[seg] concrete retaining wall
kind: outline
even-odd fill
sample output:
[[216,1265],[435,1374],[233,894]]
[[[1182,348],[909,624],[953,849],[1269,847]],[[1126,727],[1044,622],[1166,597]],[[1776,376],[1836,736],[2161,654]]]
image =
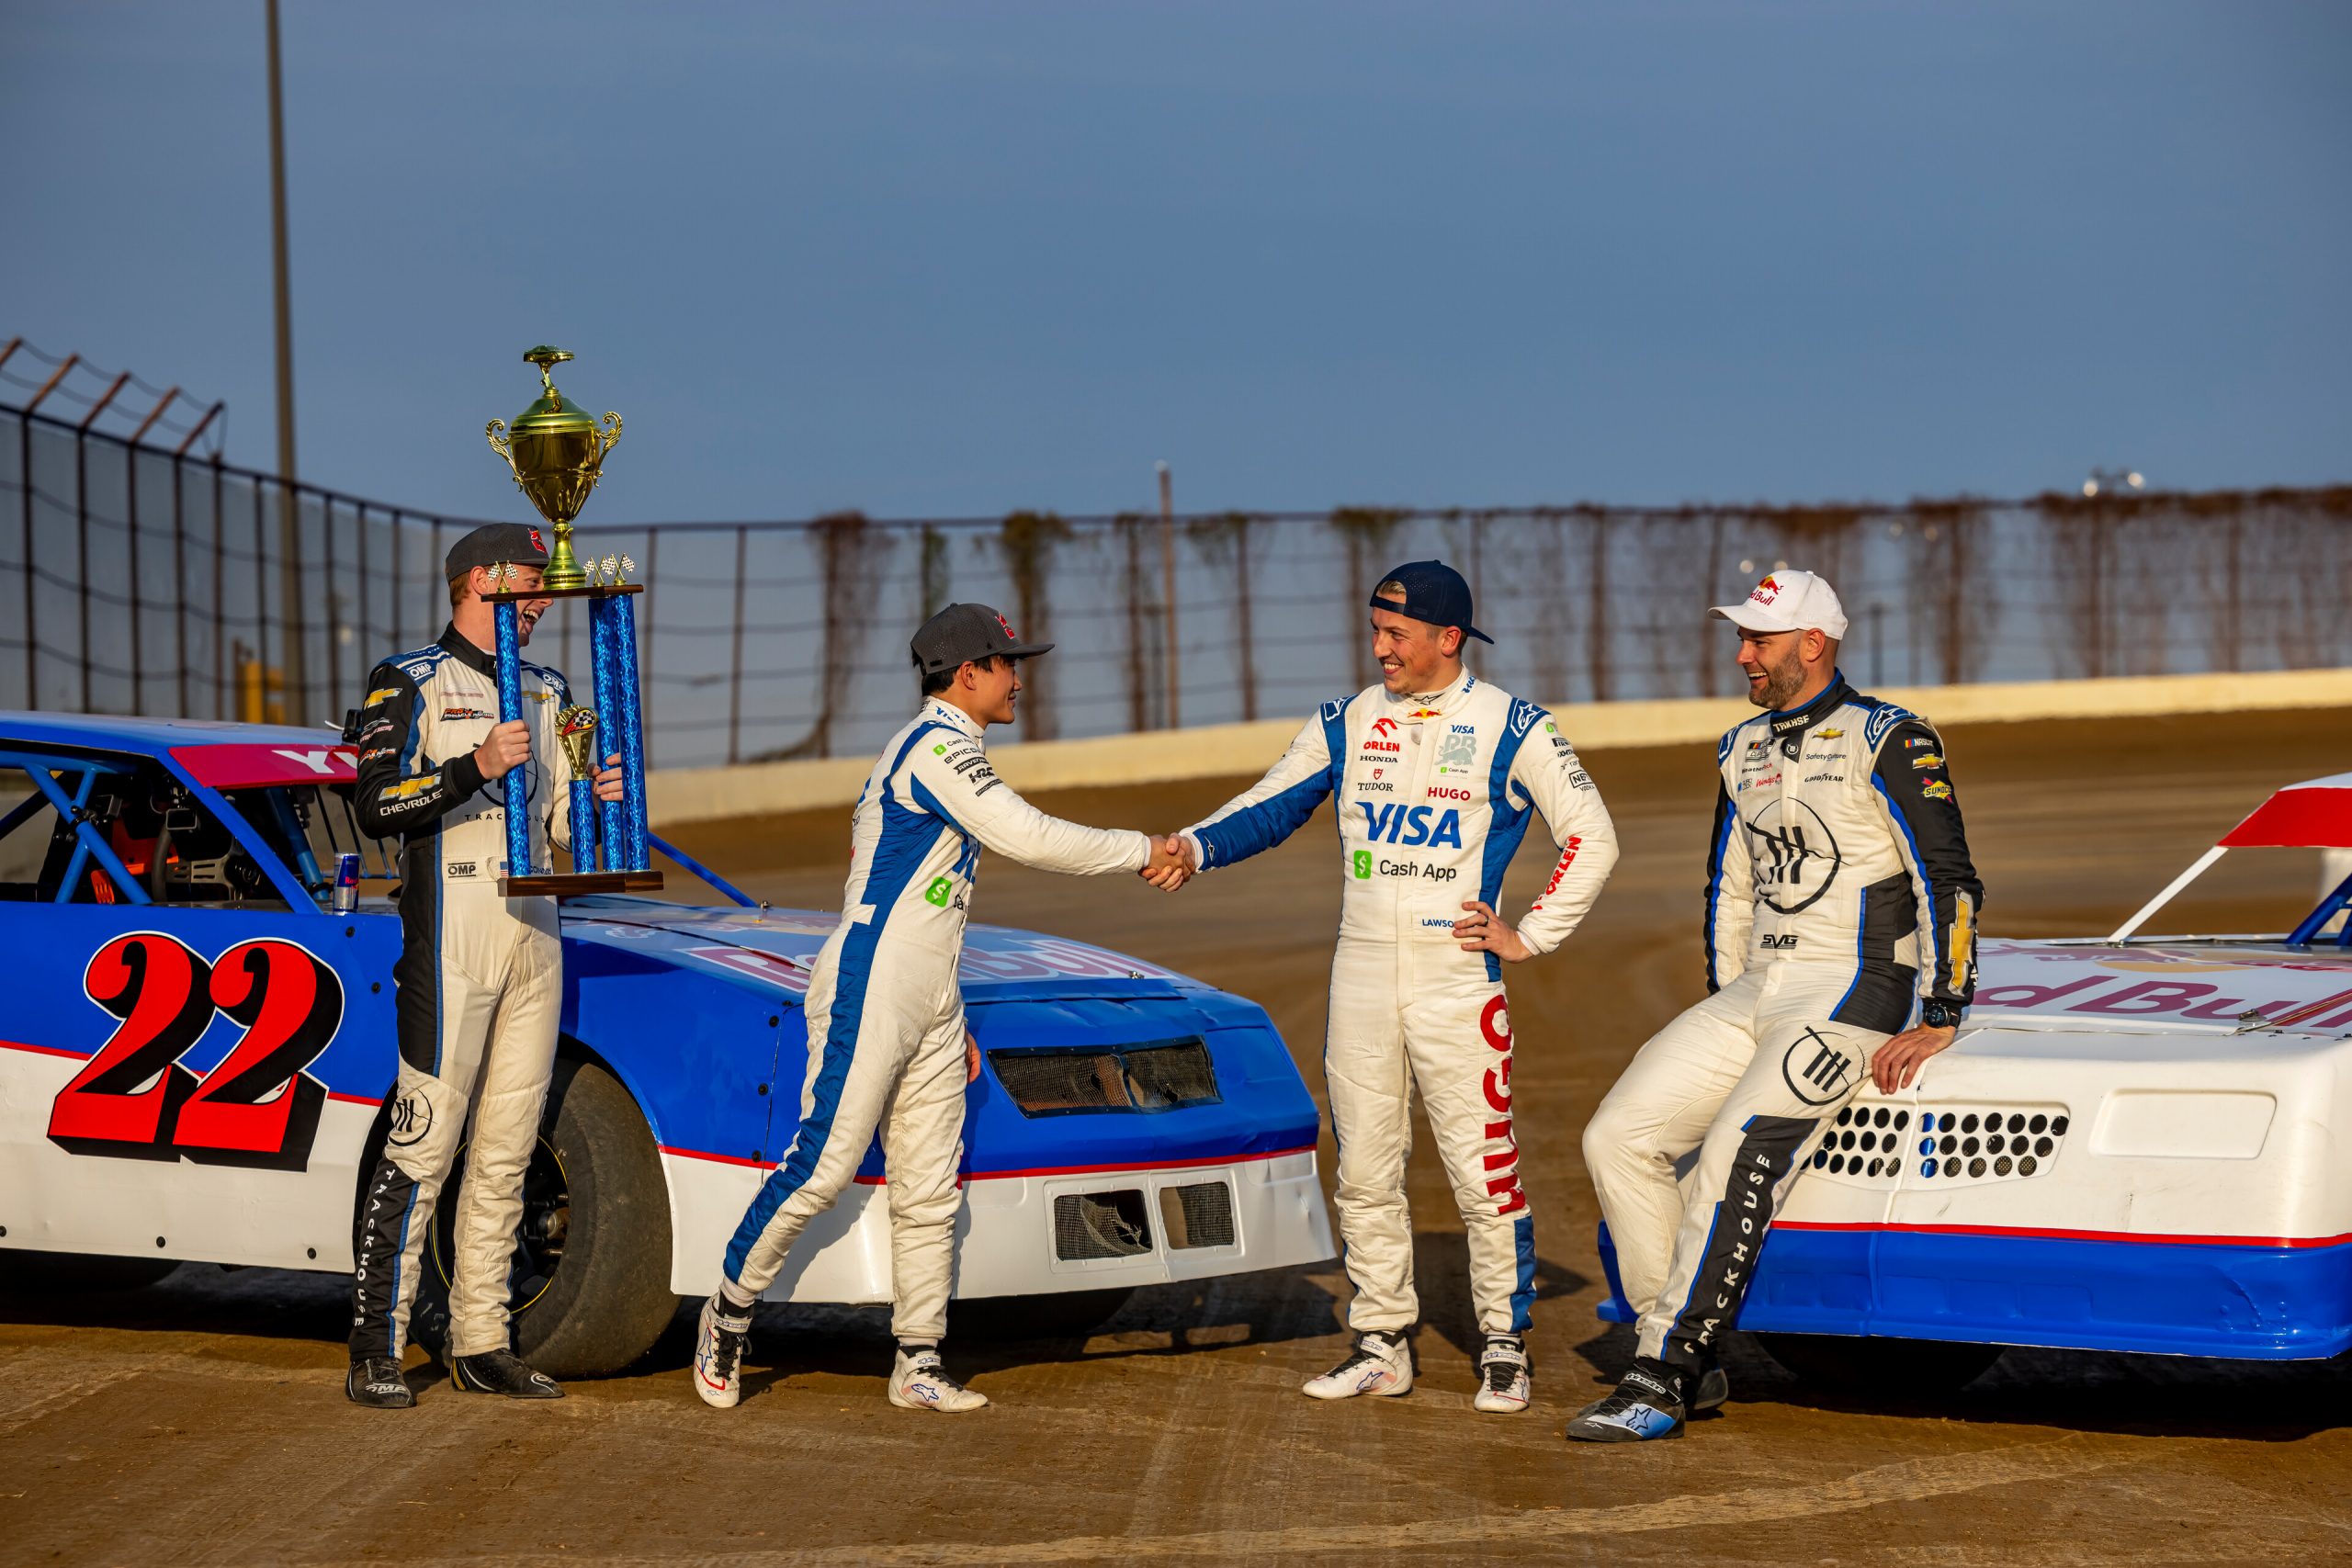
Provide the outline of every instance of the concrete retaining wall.
[[[2183,675],[2007,684],[1880,688],[1874,694],[1947,725],[2074,717],[2105,717],[2247,710],[2352,706],[2352,670],[2314,670],[2234,675]],[[1291,718],[1089,739],[990,746],[990,756],[1001,774],[1022,792],[1260,773],[1281,753],[1303,720]],[[648,778],[649,811],[654,826],[854,804],[873,764],[869,757],[652,772]],[[1582,751],[1711,741],[1754,711],[1743,697],[1573,705],[1554,710],[1562,729]]]

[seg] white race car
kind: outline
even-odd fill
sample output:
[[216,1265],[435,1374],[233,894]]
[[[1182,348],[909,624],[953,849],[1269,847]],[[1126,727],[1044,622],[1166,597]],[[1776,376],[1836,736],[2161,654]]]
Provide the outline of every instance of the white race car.
[[[2108,938],[1984,942],[1974,1005],[1953,1047],[1932,1059],[1909,1090],[1887,1097],[1865,1088],[1797,1180],[1763,1250],[1739,1323],[1799,1375],[1863,1384],[1887,1376],[1954,1386],[1981,1373],[2010,1345],[2274,1359],[2330,1358],[2352,1348],[2352,877],[2344,878],[2286,935],[2139,937],[2139,929],[2225,852],[2242,848],[2352,848],[2352,773],[2282,788]],[[1601,1316],[1630,1323],[1605,1229],[1601,1246],[1612,1289]]]

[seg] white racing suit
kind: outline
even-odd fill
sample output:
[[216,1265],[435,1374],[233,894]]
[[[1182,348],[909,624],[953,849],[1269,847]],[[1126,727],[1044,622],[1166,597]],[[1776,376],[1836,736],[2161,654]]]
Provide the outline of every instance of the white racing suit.
[[[552,897],[502,897],[496,886],[506,859],[504,781],[484,782],[471,754],[499,720],[494,660],[450,627],[435,646],[377,665],[350,737],[359,749],[355,800],[362,830],[376,838],[400,833],[401,954],[394,968],[400,1070],[390,1096],[387,1142],[366,1192],[356,1238],[351,1354],[398,1358],[405,1340],[437,1198],[463,1144],[468,1165],[455,1215],[448,1353],[459,1357],[508,1348],[509,1272],[522,1206],[522,1184],[536,1142],[555,1055],[561,997],[561,959]],[[534,866],[548,869],[548,841],[569,848],[569,764],[557,736],[556,713],[571,700],[561,674],[526,661],[519,671],[531,756],[510,775],[526,788]]]
[[944,1333],[950,1290],[966,1077],[966,1029],[956,972],[982,846],[1037,868],[1078,875],[1142,870],[1151,845],[1145,833],[1087,828],[1042,814],[994,774],[978,724],[956,706],[933,699],[886,745],[854,807],[843,918],[819,952],[807,998],[808,1062],[797,1130],[779,1166],[766,1178],[726,1249],[725,1278],[741,1292],[757,1298],[774,1283],[796,1238],[847,1188],[878,1128],[884,1151],[893,1256],[894,1331],[900,1341],[936,1341]]
[[1494,904],[1532,810],[1541,810],[1562,852],[1546,888],[1517,928],[1533,953],[1549,953],[1578,925],[1617,858],[1613,828],[1595,787],[1546,712],[1466,674],[1438,694],[1393,697],[1381,685],[1322,706],[1261,781],[1188,832],[1204,870],[1228,865],[1281,841],[1307,819],[1326,795],[1336,796],[1343,898],[1330,989],[1325,1065],[1338,1156],[1337,1203],[1348,1271],[1356,1292],[1348,1318],[1356,1332],[1402,1331],[1419,1315],[1405,1184],[1411,1092],[1419,1089],[1468,1235],[1472,1297],[1484,1332],[1523,1333],[1529,1325],[1536,1268],[1532,1213],[1520,1179],[1511,1117],[1512,1030],[1497,957],[1461,950],[1452,930],[1469,898]]
[[[1907,1025],[1920,997],[1964,1007],[1973,994],[1975,921],[1983,899],[1939,739],[1924,719],[1852,691],[1840,676],[1815,701],[1792,712],[1758,714],[1724,737],[1706,902],[1708,998],[1683,1012],[1642,1047],[1597,1111],[1582,1144],[1613,1242],[1623,1295],[1639,1315],[1637,1352],[1698,1372],[1736,1320],[1764,1235],[1794,1178],[1838,1112],[1862,1086],[1874,1051]],[[1677,1165],[1697,1150],[1696,1164],[1678,1184]]]

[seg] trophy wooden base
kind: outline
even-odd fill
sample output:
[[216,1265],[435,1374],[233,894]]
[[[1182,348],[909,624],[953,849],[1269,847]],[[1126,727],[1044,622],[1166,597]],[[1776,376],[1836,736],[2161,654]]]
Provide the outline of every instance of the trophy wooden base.
[[663,885],[662,872],[639,871],[547,874],[500,877],[498,889],[503,897],[568,897],[630,891],[659,890]]

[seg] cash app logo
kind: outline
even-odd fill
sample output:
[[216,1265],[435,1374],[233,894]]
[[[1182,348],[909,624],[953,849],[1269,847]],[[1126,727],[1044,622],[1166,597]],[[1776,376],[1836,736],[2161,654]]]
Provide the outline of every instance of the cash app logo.
[[1372,852],[1360,850],[1352,852],[1353,874],[1358,879],[1369,879],[1372,874]]
[[953,886],[949,877],[943,875],[935,878],[923,894],[926,901],[936,907],[945,907],[949,902]]

